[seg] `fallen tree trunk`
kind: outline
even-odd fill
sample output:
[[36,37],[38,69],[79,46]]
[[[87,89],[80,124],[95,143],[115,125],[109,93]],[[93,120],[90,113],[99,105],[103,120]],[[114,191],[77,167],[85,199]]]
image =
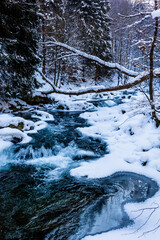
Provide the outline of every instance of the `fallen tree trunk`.
[[[91,93],[95,93],[110,92],[115,91],[128,89],[133,87],[149,79],[150,77],[150,72],[143,72],[136,77],[135,78],[133,82],[127,83],[128,84],[112,87],[107,88],[105,87],[97,87],[87,88],[83,89],[66,91],[67,90],[60,89],[55,86],[54,85],[51,81],[38,70],[37,70],[43,78],[53,89],[52,91],[47,92],[43,92],[43,94],[47,94],[56,93],[66,95],[81,95]],[[160,68],[158,68],[154,70],[154,78],[160,78]]]

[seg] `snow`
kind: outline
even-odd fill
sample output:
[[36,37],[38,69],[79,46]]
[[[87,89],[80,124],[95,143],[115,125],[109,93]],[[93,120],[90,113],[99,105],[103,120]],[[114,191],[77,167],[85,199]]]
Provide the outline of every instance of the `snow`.
[[[83,87],[75,88],[74,86],[74,90],[72,90],[73,88],[66,87],[58,88],[53,84],[52,83],[50,79],[49,79],[41,73],[42,76],[44,77],[47,84],[45,85],[44,85],[43,89],[45,89],[45,86],[48,86],[48,83],[51,87],[52,85],[52,92],[54,92],[54,94],[50,94],[50,97],[53,97],[53,100],[56,93],[61,95],[61,93],[63,97],[60,98],[63,98],[65,94],[71,96],[69,95],[76,96],[91,93],[95,94],[105,92],[114,92],[118,90],[128,89],[137,85],[143,82],[148,78],[149,80],[149,71],[144,71],[139,73],[137,72],[132,71],[128,69],[126,69],[120,65],[116,63],[109,63],[102,61],[102,60],[91,55],[84,53],[85,54],[86,54],[87,58],[88,59],[99,62],[101,64],[112,69],[119,69],[122,73],[126,73],[129,76],[133,76],[129,78],[131,81],[124,85],[114,86],[106,87],[106,83],[105,86],[94,86],[90,87],[86,86],[85,89],[83,85]],[[160,74],[160,68],[155,68],[154,71],[154,78],[159,78]],[[44,92],[48,94],[49,92],[45,90]]]
[[9,104],[7,102],[0,100],[0,111],[3,112],[7,109],[9,109]]
[[[32,138],[27,135],[29,133],[35,133],[40,130],[46,127],[47,125],[47,123],[43,121],[40,121],[34,122],[30,120],[27,120],[21,117],[17,117],[12,114],[0,114],[0,151],[2,151],[6,148],[10,146],[15,140],[21,143],[22,144],[29,142]],[[51,120],[51,118],[53,119],[50,114],[44,112],[44,113],[41,111],[37,111],[38,113],[40,112],[41,116],[41,118],[45,120],[47,119]]]
[[[128,98],[126,103],[117,106],[101,108],[96,112],[88,112],[80,115],[84,118],[88,119],[90,124],[92,124],[92,127],[78,128],[84,135],[88,135],[94,137],[100,137],[105,140],[108,145],[108,149],[110,153],[103,158],[101,158],[97,161],[91,162],[87,162],[82,163],[80,167],[71,171],[72,175],[77,176],[87,176],[91,178],[102,177],[106,177],[119,170],[124,170],[128,171],[134,167],[129,164],[134,163],[137,170],[137,163],[140,169],[143,168],[142,164],[147,161],[147,167],[153,167],[153,163],[156,168],[159,172],[159,165],[158,158],[156,153],[159,152],[160,142],[160,129],[157,129],[154,124],[150,119],[149,115],[147,116],[143,114],[143,108],[134,110],[132,109],[133,107],[128,105]],[[134,107],[139,102],[133,99],[130,100],[134,102]],[[107,164],[108,162],[112,162],[112,164]],[[103,169],[100,168],[103,164]]]
[[9,142],[14,140],[15,138],[19,140],[20,141],[22,142],[20,143],[26,143],[30,141],[31,139],[32,138],[28,136],[28,135],[17,129],[6,127],[8,128],[4,128],[0,129],[0,135],[3,141],[7,141]]
[[11,114],[0,114],[0,144],[0,151],[3,151],[5,147],[6,148],[10,146],[14,140],[15,139],[22,143],[25,143],[30,141],[32,139],[26,133],[21,131],[22,130],[17,129],[20,123],[21,125],[21,129],[22,127],[24,131],[28,131],[34,124],[32,121],[26,120],[20,117],[15,117]]
[[[16,128],[17,126],[17,129],[20,123],[21,125],[21,127],[24,132],[29,133],[33,133],[38,131],[47,126],[47,125],[44,121],[40,121],[34,122],[30,120],[27,120],[21,117],[17,117],[12,115],[13,114],[0,114],[0,127],[6,128],[6,127]],[[38,110],[34,112],[38,112],[36,113],[40,115],[39,117],[37,116],[39,115],[35,115],[33,116],[39,118],[46,120],[52,120],[54,119],[52,115],[49,114],[42,111],[38,111]],[[12,127],[11,126],[12,124]]]
[[[133,172],[147,176],[156,181],[160,187],[160,128],[156,128],[148,113],[150,112],[150,107],[143,94],[138,92],[135,96],[130,94],[130,98],[122,92],[118,92],[115,94],[109,94],[105,95],[107,107],[99,107],[93,112],[85,112],[80,115],[89,122],[92,126],[78,129],[82,134],[101,139],[106,141],[109,153],[102,157],[91,161],[81,161],[81,163],[76,163],[70,171],[71,175],[77,178],[89,176],[87,178],[100,178],[109,176],[117,172],[124,171]],[[125,210],[130,218],[134,220],[134,224],[122,229],[113,230],[105,233],[98,234],[94,236],[86,236],[82,240],[118,240],[138,240],[140,236],[142,240],[146,239],[150,240],[152,236],[155,240],[159,240],[159,236],[160,226],[157,231],[151,231],[159,226],[159,221],[160,211],[159,202],[160,190],[153,197],[142,203],[129,203],[124,206]],[[32,116],[41,120],[36,122],[29,121],[19,117],[16,117],[11,114],[0,114],[0,126],[4,128],[0,128],[0,149],[1,151],[11,145],[14,138],[20,139],[22,144],[29,141],[28,133],[34,133],[47,126],[46,120],[54,120],[54,118],[43,111],[35,110]],[[89,151],[79,150],[72,143],[68,148],[60,150],[57,156],[47,156],[43,158],[28,159],[27,164],[40,165],[38,164],[56,166],[57,170],[49,171],[49,180],[51,177],[58,179],[66,167],[73,163],[72,158],[76,155],[83,159],[84,155],[94,157],[94,153]],[[55,95],[56,100],[58,100],[58,104],[62,104],[68,106],[69,110],[82,110],[83,106],[92,107],[91,101],[98,100],[95,94],[94,97],[89,94],[84,96],[84,100],[80,99],[76,97],[65,96]],[[10,128],[9,125],[12,124],[18,126],[19,122],[24,124],[23,130],[19,130],[15,128]],[[123,103],[118,105],[116,103],[116,98],[123,100]],[[53,108],[53,105],[48,105],[48,108]],[[101,100],[105,96],[99,96]],[[148,231],[152,232],[145,234]],[[84,101],[88,102],[84,104]]]
[[120,72],[125,73],[129,75],[134,77],[138,75],[138,72],[133,71],[128,69],[117,63],[113,63],[107,62],[95,56],[91,55],[79,50],[72,47],[68,45],[57,41],[55,42],[49,41],[51,42],[47,42],[47,44],[49,44],[51,46],[55,45],[58,46],[62,47],[74,53],[79,56],[81,56],[88,59],[96,62],[106,67],[108,67],[112,69],[116,69],[122,71]]
[[23,108],[28,106],[28,104],[24,101],[18,98],[14,98],[16,99],[10,99],[9,104],[10,105],[14,106],[16,109],[21,109],[22,105],[23,107]]
[[40,119],[44,121],[53,121],[54,119],[53,115],[50,114],[46,112],[38,110],[35,110],[33,115],[32,116],[32,117]]
[[73,102],[71,99],[62,99],[64,100],[59,100],[57,104],[55,105],[54,106],[55,109],[61,111],[71,111],[69,112],[74,111],[74,112],[79,111],[77,112],[81,111],[86,111],[91,109],[95,109],[95,108],[93,104],[88,102],[84,102],[84,100],[81,100]]
[[160,17],[160,9],[156,10],[151,13],[153,19],[157,17]]
[[16,117],[11,114],[0,114],[0,127],[7,127],[12,124],[13,125],[16,127],[18,127],[18,124],[22,123],[23,125],[24,130],[26,130],[26,131],[30,129],[30,128],[34,126],[34,123],[33,122],[29,120],[25,120],[25,119],[20,117]]
[[[97,112],[87,112],[80,115],[84,118],[93,126],[78,129],[84,135],[88,135],[94,137],[103,139],[108,145],[109,154],[107,154],[103,157],[93,161],[83,162],[77,167],[70,171],[71,175],[78,178],[86,176],[89,178],[100,178],[109,176],[117,172],[124,171],[133,172],[147,176],[157,181],[157,182],[160,187],[160,128],[156,128],[154,123],[151,119],[149,114],[145,114],[150,112],[149,105],[142,94],[136,94],[138,95],[130,98],[132,99],[124,99],[124,103],[116,106],[99,108]],[[95,236],[87,236],[82,240],[105,240],[110,239],[137,240],[141,235],[141,240],[146,239],[150,240],[152,235],[155,240],[159,240],[160,226],[157,230],[147,234],[143,234],[159,226],[159,220],[160,212],[159,201],[160,191],[158,191],[155,196],[154,196],[143,203],[130,203],[125,205],[125,209],[131,220],[134,219],[134,225],[122,229],[110,231],[106,233],[98,234]],[[140,211],[141,208],[146,208],[146,210]],[[152,211],[154,212],[149,219],[149,217]],[[153,207],[157,207],[155,212]],[[149,206],[153,209],[148,210]]]

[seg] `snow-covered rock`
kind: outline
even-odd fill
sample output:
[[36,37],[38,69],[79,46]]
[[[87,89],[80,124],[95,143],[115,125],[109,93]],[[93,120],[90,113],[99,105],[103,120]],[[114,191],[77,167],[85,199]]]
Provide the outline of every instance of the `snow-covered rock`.
[[95,107],[92,103],[86,102],[82,100],[78,101],[60,101],[55,105],[55,109],[57,110],[68,111],[85,111],[93,109],[95,109]]
[[30,141],[31,140],[31,136],[30,138],[26,133],[24,133],[21,131],[17,129],[6,127],[8,128],[4,128],[0,129],[0,136],[3,141],[13,142],[17,142],[26,143]]
[[25,119],[20,117],[16,117],[10,114],[0,114],[0,127],[6,127],[17,128],[21,130],[22,130],[22,129],[27,131],[28,130],[34,126],[34,122],[33,122],[29,120],[25,120]]
[[106,103],[108,107],[112,107],[116,105],[117,105],[114,101],[110,100],[107,100]]
[[154,11],[151,13],[153,19],[157,17],[160,17],[160,9],[158,9]]
[[[40,130],[46,127],[47,125],[47,123],[43,121],[40,121],[34,122],[30,120],[27,120],[21,117],[17,117],[12,115],[13,114],[0,114],[0,136],[1,142],[0,140],[1,145],[0,150],[1,151],[5,148],[11,145],[11,143],[18,143],[16,142],[22,143],[26,143],[30,141],[31,139],[32,138],[27,135],[29,133],[35,133]],[[43,115],[43,116],[47,116],[47,113]]]
[[38,110],[35,110],[32,116],[32,117],[37,118],[44,121],[53,121],[54,119],[53,115],[50,114],[46,112]]

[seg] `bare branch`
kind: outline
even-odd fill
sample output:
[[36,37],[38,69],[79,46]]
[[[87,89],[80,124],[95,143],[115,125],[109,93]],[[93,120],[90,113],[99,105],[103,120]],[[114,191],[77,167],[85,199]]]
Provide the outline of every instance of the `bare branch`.
[[57,62],[57,61],[70,57],[74,57],[78,55],[76,54],[67,54],[65,55],[64,55],[58,58],[54,61],[52,62]]
[[[103,66],[109,69],[114,69],[118,70],[122,73],[132,77],[134,77],[134,81],[123,85],[108,88],[104,87],[95,87],[82,89],[76,90],[72,90],[66,91],[58,88],[42,73],[38,70],[37,70],[41,75],[46,82],[53,88],[53,90],[48,92],[42,92],[45,94],[57,93],[67,95],[79,95],[91,93],[98,93],[115,91],[120,90],[128,89],[133,87],[149,79],[150,75],[150,71],[145,71],[141,73],[139,73],[135,71],[130,70],[121,65],[117,63],[113,63],[107,62],[97,57],[92,55],[76,49],[66,44],[60,42],[54,41],[49,41],[44,44],[48,44],[51,46],[57,46],[61,47],[70,51],[77,56],[80,56],[87,59],[95,62],[102,66]],[[160,68],[156,68],[158,69],[155,69],[153,74],[155,79],[160,77]]]
[[149,215],[144,223],[137,229],[136,230],[134,233],[138,232],[140,229],[141,229],[147,224],[151,217],[153,215],[157,208],[156,208],[154,209],[153,209],[151,213]]
[[[139,212],[141,213],[137,215],[134,219],[136,219],[142,215],[145,211],[151,211],[143,224],[137,229],[133,232],[129,234],[134,234],[143,228],[148,222],[151,218],[152,216],[159,207],[159,204],[158,203],[154,203],[157,205],[154,207],[148,207],[136,210],[137,211],[132,211],[135,212]],[[147,234],[148,233],[149,233],[156,230],[160,227],[160,225],[156,226],[155,228],[145,232],[140,236],[139,237],[139,238]]]
[[145,232],[140,236],[139,237],[139,238],[145,235],[155,231],[159,229],[160,227],[160,225],[159,225],[154,228]]
[[135,71],[130,70],[124,67],[117,63],[113,63],[107,62],[97,57],[90,54],[84,53],[86,52],[81,51],[69,46],[69,45],[59,42],[53,41],[54,42],[50,41],[45,43],[46,44],[50,44],[50,46],[57,45],[55,46],[59,46],[68,50],[82,57],[95,62],[101,65],[102,66],[103,66],[110,69],[114,69],[120,71],[125,74],[132,77],[136,77],[139,73]]
[[125,18],[130,18],[134,17],[147,16],[145,15],[150,16],[151,16],[151,12],[142,12],[137,14],[131,15],[125,15],[118,13],[119,16]]
[[124,27],[120,28],[114,31],[116,32],[128,29],[134,27],[135,27],[139,24],[140,24],[145,20],[150,17],[152,16],[150,15],[146,15],[145,17],[140,20],[133,23]]
[[55,86],[44,74],[40,71],[38,70],[40,69],[36,69],[36,70],[48,84],[53,88],[52,93],[54,91],[55,92],[56,91],[56,87]]

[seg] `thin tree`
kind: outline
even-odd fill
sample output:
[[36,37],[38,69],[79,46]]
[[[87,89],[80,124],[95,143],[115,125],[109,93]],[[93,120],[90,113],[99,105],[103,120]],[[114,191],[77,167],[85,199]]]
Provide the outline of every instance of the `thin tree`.
[[[156,45],[157,38],[158,34],[158,29],[159,21],[157,16],[155,19],[154,30],[154,34],[151,46],[150,55],[150,71],[149,88],[150,100],[152,112],[152,118],[155,120],[157,128],[160,124],[160,121],[157,116],[154,102],[154,91],[153,86],[154,72],[153,74],[154,70],[154,52]],[[158,8],[158,0],[154,0],[155,6],[155,10],[159,9]]]

